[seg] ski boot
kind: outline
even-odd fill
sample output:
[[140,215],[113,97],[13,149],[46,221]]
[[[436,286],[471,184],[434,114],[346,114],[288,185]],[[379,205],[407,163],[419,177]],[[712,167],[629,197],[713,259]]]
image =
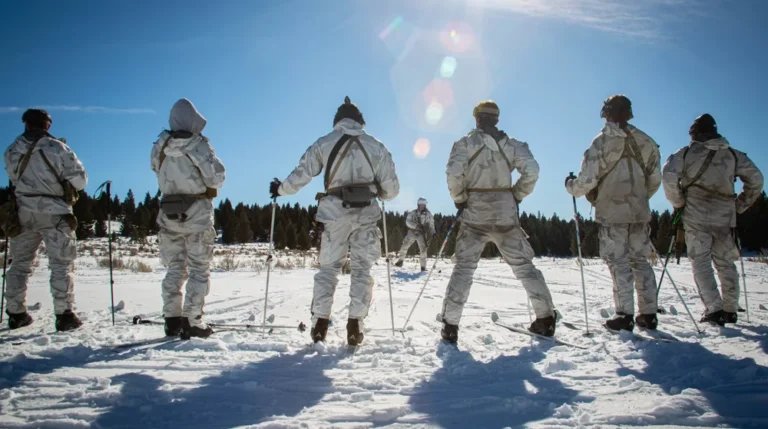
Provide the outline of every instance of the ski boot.
[[443,323],[444,323],[443,327],[441,331],[441,335],[442,339],[448,343],[453,344],[457,343],[458,339],[458,325],[448,324],[444,319]]
[[724,326],[726,322],[725,321],[725,313],[723,310],[721,310],[710,313],[706,313],[699,322],[705,323],[709,323],[715,325]]
[[612,319],[605,322],[605,326],[609,329],[616,331],[625,330],[632,332],[634,327],[633,315],[629,315],[622,312],[617,312]]
[[423,272],[427,272],[427,268],[423,266],[422,265],[421,270],[422,274]]
[[56,315],[55,327],[57,332],[64,332],[76,329],[80,327],[82,323],[75,313],[70,310],[65,310],[64,313]]
[[404,261],[400,260],[398,260],[394,265],[399,268],[403,266]]
[[320,341],[325,342],[326,337],[329,323],[329,319],[319,318],[315,324],[315,325],[311,330],[311,337],[314,343],[316,343]]
[[738,322],[738,314],[734,312],[734,313],[724,311],[724,323],[729,324],[727,323],[732,323],[734,324]]
[[165,320],[164,327],[166,336],[170,337],[179,335],[181,331],[183,322],[183,317],[165,317],[164,320]]
[[539,335],[547,337],[551,337],[554,335],[556,327],[556,320],[555,315],[543,318],[538,318],[528,327],[529,332]]
[[635,325],[641,328],[652,330],[657,330],[658,320],[656,314],[640,314],[635,319]]
[[358,346],[363,342],[364,336],[363,332],[360,329],[359,321],[356,319],[348,319],[347,328],[347,335],[348,345],[353,346]]
[[202,316],[195,317],[196,325],[192,325],[188,317],[182,317],[181,323],[181,327],[179,333],[180,339],[187,340],[193,337],[207,338],[214,332],[211,327],[201,322]]
[[13,330],[18,329],[25,326],[31,325],[34,321],[27,311],[20,313],[13,314],[8,312],[5,313],[9,316],[8,323],[9,329]]

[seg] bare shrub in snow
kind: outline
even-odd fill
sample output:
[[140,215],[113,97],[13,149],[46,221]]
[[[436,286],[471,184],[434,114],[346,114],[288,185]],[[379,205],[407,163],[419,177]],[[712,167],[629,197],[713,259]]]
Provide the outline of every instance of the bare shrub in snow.
[[295,269],[295,265],[293,261],[292,261],[288,258],[279,258],[275,264],[275,268],[278,268],[286,270]]
[[130,263],[131,269],[131,271],[136,272],[145,273],[149,273],[153,272],[153,268],[148,264],[144,262],[139,260],[135,260]]
[[216,261],[214,267],[219,270],[224,271],[233,271],[237,270],[240,266],[240,262],[236,259],[234,251],[230,251]]
[[[129,264],[123,257],[117,256],[113,256],[112,261],[112,268],[115,270],[123,270],[127,269]],[[110,268],[109,262],[109,258],[107,257],[98,259],[97,263],[99,268]]]

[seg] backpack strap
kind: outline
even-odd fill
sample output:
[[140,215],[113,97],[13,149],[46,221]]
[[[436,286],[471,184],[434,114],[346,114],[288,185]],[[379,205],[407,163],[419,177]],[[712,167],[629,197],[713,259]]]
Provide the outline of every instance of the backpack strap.
[[[327,165],[325,166],[324,187],[327,190],[335,175],[339,167],[339,163],[331,172],[331,167],[332,167],[339,152],[342,146],[348,141],[351,136],[344,134],[337,142],[332,149],[328,159]],[[346,155],[349,149],[349,145],[345,151],[342,155],[342,160]]]
[[625,139],[625,145],[628,146],[635,160],[640,166],[645,178],[646,178],[650,175],[648,169],[648,167],[645,162],[642,158],[642,154],[640,150],[634,137],[629,130],[626,130],[627,136]]
[[[466,189],[467,192],[476,193],[508,192],[512,191],[511,187],[507,188],[470,188]],[[513,170],[513,167],[509,159],[506,155],[501,144],[497,141],[497,145],[499,149],[499,153],[504,160],[509,170],[509,174],[512,174]],[[487,146],[481,141],[482,147],[473,154],[470,158],[467,163],[467,169],[480,154]]]
[[161,167],[166,157],[165,150],[169,144],[169,140],[173,137],[172,136],[169,132],[169,135],[165,140],[161,148],[159,156],[159,159],[158,172]]
[[33,142],[30,147],[22,158],[21,158],[16,170],[17,180],[22,176],[31,158],[31,155],[38,142],[45,136],[43,136]]
[[[710,149],[702,165],[699,169],[696,174],[685,186],[681,186],[684,195],[690,187],[696,186],[706,191],[725,198],[730,198],[734,197],[734,193],[728,194],[700,185],[697,183],[710,166],[717,151]],[[729,147],[728,149],[734,157],[736,165],[734,172],[734,177],[737,166],[738,158],[734,150]],[[685,169],[685,158],[688,152],[689,148],[686,148],[683,155],[683,165]],[[685,171],[684,169],[683,177],[685,177]]]

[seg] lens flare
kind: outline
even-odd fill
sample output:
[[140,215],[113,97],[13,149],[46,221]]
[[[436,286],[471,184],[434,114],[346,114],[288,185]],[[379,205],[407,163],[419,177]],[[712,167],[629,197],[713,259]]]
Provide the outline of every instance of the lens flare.
[[446,56],[442,61],[440,69],[440,73],[441,77],[448,79],[453,77],[457,66],[457,62],[456,58],[450,56]]
[[396,16],[393,20],[379,35],[380,39],[385,39],[401,25],[403,21],[403,16]]
[[428,104],[434,101],[438,102],[445,108],[451,107],[454,103],[454,92],[450,81],[443,79],[433,79],[427,86],[422,93],[423,99],[426,104]]
[[430,151],[430,143],[428,139],[424,138],[418,138],[413,147],[413,152],[417,159],[423,159],[427,157]]
[[437,125],[443,117],[444,111],[443,105],[436,101],[432,101],[427,107],[426,112],[426,120],[428,124],[433,125]]
[[473,48],[475,39],[474,33],[470,25],[465,22],[457,22],[440,32],[440,38],[444,48],[451,52],[463,53]]

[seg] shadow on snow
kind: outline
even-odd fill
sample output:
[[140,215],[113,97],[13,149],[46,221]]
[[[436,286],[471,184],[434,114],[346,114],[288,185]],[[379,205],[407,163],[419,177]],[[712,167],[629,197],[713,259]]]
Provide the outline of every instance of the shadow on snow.
[[315,406],[326,394],[334,391],[330,378],[324,375],[324,370],[332,367],[345,356],[340,352],[335,355],[323,355],[315,356],[302,352],[292,354],[283,354],[222,372],[217,375],[205,378],[196,383],[197,387],[190,389],[173,388],[173,384],[143,373],[127,373],[112,378],[112,384],[122,385],[122,392],[119,397],[111,399],[111,408],[94,422],[93,426],[98,428],[177,427],[229,428],[234,426],[255,425],[274,416],[296,416],[305,408]]
[[[654,344],[642,349],[641,355],[647,366],[641,371],[622,368],[617,371],[620,376],[632,375],[636,378],[659,386],[666,393],[671,395],[670,400],[687,401],[674,407],[695,418],[703,415],[709,411],[694,400],[695,396],[678,395],[686,389],[696,389],[705,397],[712,409],[721,418],[716,422],[706,422],[705,424],[726,424],[730,427],[745,428],[768,427],[768,368],[758,365],[752,358],[736,359],[712,352],[698,343],[681,342],[667,345]],[[669,415],[671,419],[679,420],[682,416],[677,413]],[[665,424],[663,417],[657,416],[656,424]]]
[[544,359],[545,355],[539,348],[522,348],[517,356],[503,355],[487,363],[477,361],[469,352],[456,350],[452,346],[440,345],[437,354],[443,361],[443,367],[434,373],[430,379],[417,386],[409,400],[409,404],[414,412],[426,414],[429,422],[447,429],[471,428],[518,427],[527,423],[551,417],[556,413],[555,409],[565,404],[593,401],[591,397],[579,396],[578,392],[565,387],[560,381],[542,376],[540,372],[534,368],[534,364]]

